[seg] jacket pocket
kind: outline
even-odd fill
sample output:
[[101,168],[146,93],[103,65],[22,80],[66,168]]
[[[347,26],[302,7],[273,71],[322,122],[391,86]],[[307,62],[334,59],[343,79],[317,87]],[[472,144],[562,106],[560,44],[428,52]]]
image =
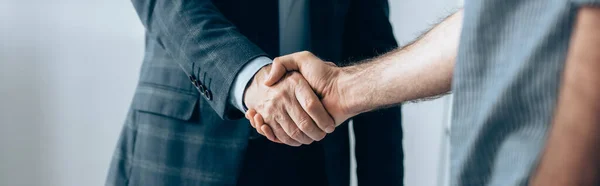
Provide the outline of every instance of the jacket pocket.
[[198,95],[190,92],[186,92],[174,89],[173,90],[166,88],[144,84],[140,84],[137,88],[132,103],[132,108],[139,111],[152,113],[181,120],[190,120],[194,113],[198,100]]

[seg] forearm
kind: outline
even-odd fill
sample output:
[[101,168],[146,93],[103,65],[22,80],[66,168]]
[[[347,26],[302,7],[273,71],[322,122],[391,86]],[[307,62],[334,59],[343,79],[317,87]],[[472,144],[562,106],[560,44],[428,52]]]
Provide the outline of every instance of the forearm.
[[599,176],[600,166],[600,55],[600,36],[597,32],[600,28],[600,8],[582,8],[578,14],[577,22],[571,40],[568,56],[566,62],[553,123],[547,142],[546,148],[536,172],[532,178],[531,185],[597,185],[600,180]]
[[257,57],[266,55],[262,50],[241,34],[235,26],[226,19],[213,4],[211,0],[171,0],[167,1],[131,0],[147,33],[148,37],[156,41],[173,57],[172,62],[178,63],[181,68],[190,78],[201,94],[212,95],[204,97],[220,117],[227,119],[235,113],[241,118],[241,114],[229,104],[228,94],[235,76],[244,64]]
[[356,114],[383,107],[395,105],[406,101],[438,95],[449,91],[458,47],[460,33],[462,25],[462,9],[445,20],[415,42],[403,48],[397,49],[379,57],[358,65],[343,68],[339,81],[340,91],[350,112]]

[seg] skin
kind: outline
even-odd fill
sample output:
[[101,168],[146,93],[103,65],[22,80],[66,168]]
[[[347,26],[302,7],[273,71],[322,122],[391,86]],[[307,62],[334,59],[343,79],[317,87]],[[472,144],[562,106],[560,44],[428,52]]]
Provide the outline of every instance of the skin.
[[[405,48],[393,51],[380,57],[358,65],[341,68],[327,65],[315,56],[307,52],[298,53],[279,58],[274,62],[270,77],[266,80],[265,85],[271,85],[288,71],[299,71],[322,99],[323,105],[338,124],[356,114],[401,103],[401,102],[434,96],[449,91],[454,66],[459,33],[462,22],[462,12],[458,12],[441,23],[419,40]],[[532,174],[529,184],[534,186],[571,185],[600,185],[600,93],[600,33],[600,8],[583,7],[578,12],[560,87],[557,106],[546,146],[537,168]],[[268,137],[274,138],[269,127],[260,118],[263,113],[253,111],[246,114],[254,125]]]
[[[460,31],[462,24],[462,10],[449,17],[411,45],[397,49],[374,59],[348,67],[337,67],[328,62],[323,61],[309,52],[301,52],[277,58],[273,62],[270,75],[264,85],[272,85],[289,71],[297,71],[301,73],[313,89],[320,97],[324,106],[334,120],[337,126],[349,118],[358,114],[380,108],[397,105],[405,101],[435,96],[449,91]],[[257,130],[268,138],[273,140],[272,130],[262,122],[258,122],[263,112],[250,110],[246,114]],[[437,51],[432,55],[432,51]]]
[[245,91],[244,102],[249,109],[258,111],[263,113],[260,119],[269,124],[272,132],[277,138],[277,142],[283,143],[292,146],[299,146],[303,144],[310,144],[315,141],[319,141],[325,137],[326,132],[332,132],[334,128],[333,121],[324,108],[320,101],[302,75],[298,73],[288,73],[276,84],[269,87],[260,82],[264,82],[264,79],[271,67],[267,66],[262,68],[255,76],[252,82]]
[[600,8],[583,7],[578,13],[574,31],[572,35],[559,95],[552,128],[550,132],[546,147],[537,170],[530,181],[530,185],[539,186],[586,185],[600,185],[600,64],[600,33]]

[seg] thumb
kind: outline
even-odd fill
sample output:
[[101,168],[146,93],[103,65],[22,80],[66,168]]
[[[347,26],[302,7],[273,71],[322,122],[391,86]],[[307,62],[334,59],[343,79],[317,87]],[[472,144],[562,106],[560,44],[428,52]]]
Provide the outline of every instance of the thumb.
[[299,65],[294,59],[294,58],[289,55],[287,56],[278,57],[274,59],[268,76],[264,83],[266,86],[270,86],[274,84],[280,80],[288,71],[292,71],[297,70],[299,69]]

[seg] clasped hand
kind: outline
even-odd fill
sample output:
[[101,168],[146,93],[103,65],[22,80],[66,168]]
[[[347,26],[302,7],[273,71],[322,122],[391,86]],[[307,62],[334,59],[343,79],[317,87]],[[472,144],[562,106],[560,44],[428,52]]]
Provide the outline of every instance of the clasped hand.
[[249,109],[246,113],[246,117],[257,131],[272,141],[293,146],[298,146],[322,140],[327,133],[333,132],[334,128],[350,117],[348,110],[339,87],[338,80],[343,71],[332,63],[323,61],[309,52],[301,52],[275,58],[272,65],[263,68],[255,75],[254,79],[245,92],[244,101]]

